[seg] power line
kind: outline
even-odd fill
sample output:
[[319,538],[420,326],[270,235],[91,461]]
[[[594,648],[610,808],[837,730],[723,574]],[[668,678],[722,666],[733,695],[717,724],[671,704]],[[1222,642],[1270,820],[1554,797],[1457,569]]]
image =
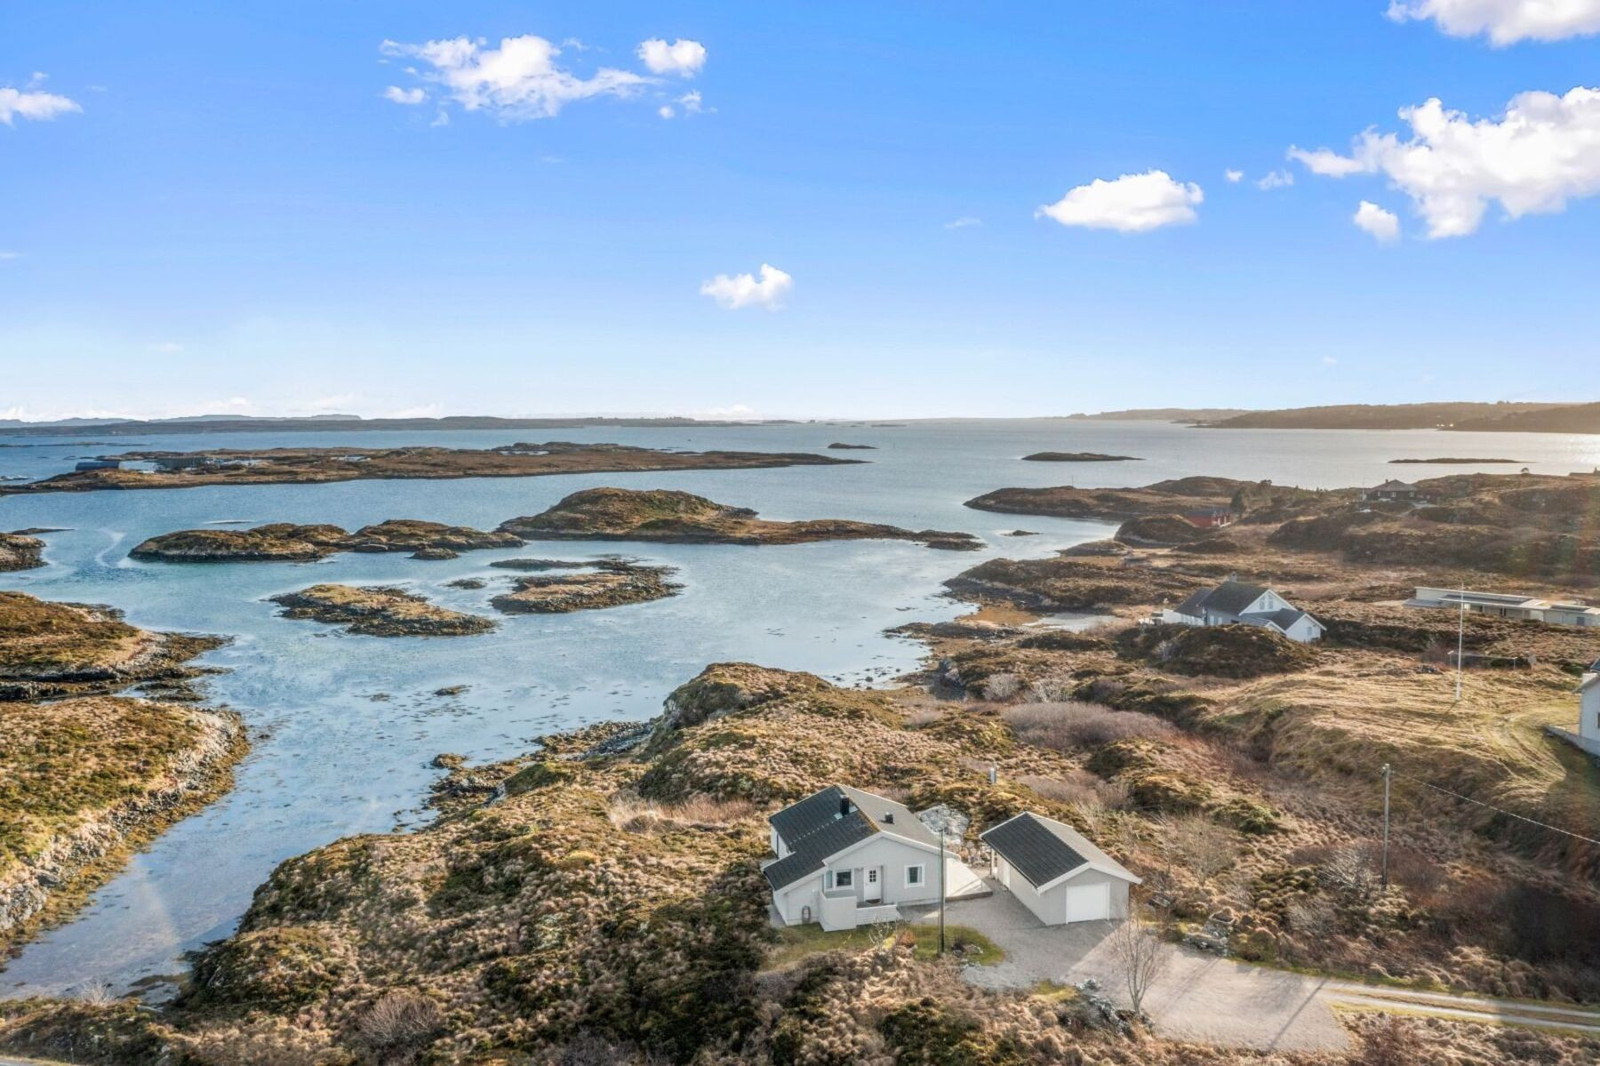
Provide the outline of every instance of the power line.
[[1544,829],[1582,841],[1600,846],[1600,840],[1551,825],[1449,790],[1403,773],[1389,769],[1388,774],[1400,777],[1429,789]]

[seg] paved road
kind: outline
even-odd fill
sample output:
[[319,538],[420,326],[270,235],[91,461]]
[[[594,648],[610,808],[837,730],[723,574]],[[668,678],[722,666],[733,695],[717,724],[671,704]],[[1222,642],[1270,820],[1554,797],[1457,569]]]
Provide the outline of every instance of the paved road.
[[[1600,1036],[1600,1011],[1379,987],[1249,965],[1177,945],[1168,945],[1169,965],[1147,994],[1144,1006],[1159,1032],[1172,1038],[1226,1046],[1315,1051],[1348,1049],[1350,1039],[1333,1011],[1334,1005],[1435,1014],[1441,1017],[1583,1031]],[[1111,998],[1126,1005],[1128,1001],[1108,939],[1110,927],[1100,922],[1047,928],[1002,886],[996,885],[992,897],[949,905],[948,921],[980,930],[1008,953],[1005,961],[994,966],[970,967],[965,974],[973,983],[992,988],[1031,988],[1046,980],[1064,984],[1095,978]],[[935,915],[919,912],[912,920],[930,920]]]

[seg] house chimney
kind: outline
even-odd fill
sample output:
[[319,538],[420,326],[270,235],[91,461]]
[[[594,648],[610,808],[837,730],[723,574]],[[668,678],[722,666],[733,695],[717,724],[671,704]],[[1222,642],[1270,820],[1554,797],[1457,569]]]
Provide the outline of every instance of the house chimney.
[[840,795],[839,816],[841,818],[848,816],[851,812],[852,807],[851,802],[847,796]]
[[881,819],[884,824],[894,824],[894,816],[893,812],[885,812]]

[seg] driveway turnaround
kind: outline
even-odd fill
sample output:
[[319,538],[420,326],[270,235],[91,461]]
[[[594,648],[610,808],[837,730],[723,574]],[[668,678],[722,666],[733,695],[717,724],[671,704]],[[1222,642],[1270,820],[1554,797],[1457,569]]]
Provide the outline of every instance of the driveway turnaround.
[[[1349,1038],[1332,1011],[1326,991],[1332,980],[1247,965],[1184,947],[1165,945],[1170,957],[1165,971],[1148,992],[1143,1006],[1160,1034],[1175,1039],[1225,1046],[1307,1051],[1346,1050]],[[948,904],[947,921],[977,929],[1005,951],[1008,958],[996,965],[967,967],[964,974],[971,983],[990,988],[1030,989],[1045,981],[1071,985],[1093,977],[1112,1000],[1128,1006],[1128,996],[1109,942],[1110,923],[1094,922],[1046,927],[1004,887],[991,881],[993,896]],[[915,921],[937,921],[937,910],[920,909],[910,917]]]

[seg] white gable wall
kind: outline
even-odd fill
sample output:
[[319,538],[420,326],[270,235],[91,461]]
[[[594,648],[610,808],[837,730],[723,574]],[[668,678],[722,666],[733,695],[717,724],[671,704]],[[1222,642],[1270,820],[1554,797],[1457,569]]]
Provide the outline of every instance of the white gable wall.
[[[1582,690],[1578,734],[1583,738],[1600,744],[1600,679]],[[1586,679],[1593,675],[1585,675]]]
[[[939,898],[939,853],[936,847],[923,846],[885,832],[880,832],[826,859],[824,869],[772,894],[774,905],[787,924],[800,924],[804,919],[804,909],[809,905],[812,922],[819,920],[821,913],[821,894],[830,882],[827,874],[836,870],[852,871],[850,890],[858,902],[865,902],[869,870],[877,870],[880,878],[881,902],[888,905],[936,903]],[[952,852],[946,851],[946,892],[948,896],[959,896],[979,886],[979,878]],[[922,867],[922,884],[908,884],[908,867]]]

